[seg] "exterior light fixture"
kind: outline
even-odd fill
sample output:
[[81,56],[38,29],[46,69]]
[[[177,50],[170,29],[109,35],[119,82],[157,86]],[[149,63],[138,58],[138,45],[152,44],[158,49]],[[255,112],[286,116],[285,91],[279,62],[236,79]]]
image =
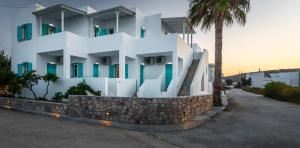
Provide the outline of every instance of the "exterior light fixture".
[[186,117],[188,114],[187,112],[183,112],[183,113]]
[[53,24],[49,24],[49,26],[53,27],[54,25]]
[[94,63],[98,65],[100,64],[98,63]]
[[146,31],[146,27],[145,28],[144,26],[140,28],[144,31]]
[[57,105],[56,110],[59,110],[59,107]]
[[55,64],[55,62],[49,62],[49,64]]
[[145,63],[141,63],[141,65],[145,65]]
[[106,115],[109,116],[111,114],[108,112],[106,112]]
[[95,25],[96,28],[100,28],[99,27],[98,23],[97,25]]

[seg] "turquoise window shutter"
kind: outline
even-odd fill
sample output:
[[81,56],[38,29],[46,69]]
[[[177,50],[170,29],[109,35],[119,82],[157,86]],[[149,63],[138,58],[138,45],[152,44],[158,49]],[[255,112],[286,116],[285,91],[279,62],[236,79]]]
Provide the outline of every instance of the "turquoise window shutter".
[[75,77],[74,76],[74,64],[71,64],[71,72],[70,70],[71,78]]
[[32,25],[33,24],[30,23],[26,24],[26,28],[25,26],[26,30],[26,40],[31,40],[32,38]]
[[18,76],[22,76],[23,72],[22,71],[23,64],[18,64],[18,68],[17,66],[18,69],[17,74],[18,72]]
[[115,66],[116,65],[113,64],[109,65],[109,78],[115,78]]
[[18,26],[17,29],[17,39],[20,43],[22,40],[22,26]]
[[93,76],[95,77],[99,77],[99,64],[94,64],[93,67]]
[[62,32],[61,27],[57,26],[55,28],[55,33],[57,33]]
[[28,72],[32,71],[32,63],[28,63],[30,62],[26,63],[28,64]]
[[48,35],[48,25],[46,24],[42,24],[42,36],[47,35]]
[[49,73],[57,75],[56,74],[56,64],[53,64],[47,63],[47,72],[49,75]]
[[83,63],[78,63],[78,77],[81,78],[83,77]]
[[144,81],[144,65],[141,64],[140,67],[140,85],[142,85]]
[[172,64],[166,64],[166,68],[165,66],[166,70],[165,68],[166,72],[166,91],[172,79]]
[[128,79],[128,64],[125,64],[125,78]]

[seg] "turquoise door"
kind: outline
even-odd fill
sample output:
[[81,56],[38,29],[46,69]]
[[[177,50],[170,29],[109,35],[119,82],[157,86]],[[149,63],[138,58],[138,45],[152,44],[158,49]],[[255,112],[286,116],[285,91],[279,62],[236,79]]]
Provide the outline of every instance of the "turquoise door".
[[49,73],[57,75],[56,74],[56,64],[47,63],[47,71],[48,75]]
[[115,66],[116,65],[113,64],[109,65],[109,78],[115,78]]
[[172,79],[172,64],[166,64],[166,68],[165,66],[166,70],[165,68],[166,74],[166,89],[167,89]]
[[22,76],[23,72],[22,71],[23,64],[18,64],[18,76]]
[[128,79],[128,64],[125,64],[125,78]]
[[144,81],[144,65],[141,64],[140,67],[140,85],[142,85]]
[[145,31],[142,27],[141,29],[141,38],[144,38],[145,34]]
[[100,28],[99,35],[100,36],[107,35],[108,33],[107,34],[107,29],[103,28]]
[[95,77],[99,77],[99,64],[94,64],[93,67],[93,76]]

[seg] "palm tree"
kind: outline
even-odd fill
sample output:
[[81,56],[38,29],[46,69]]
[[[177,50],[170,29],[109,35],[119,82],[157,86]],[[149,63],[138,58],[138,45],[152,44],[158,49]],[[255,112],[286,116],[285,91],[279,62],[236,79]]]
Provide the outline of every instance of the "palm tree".
[[223,29],[223,25],[230,26],[233,24],[234,20],[242,25],[246,25],[246,15],[250,9],[250,0],[190,0],[189,10],[188,13],[189,23],[190,27],[196,27],[200,25],[202,30],[207,31],[211,29],[214,24],[215,30],[215,70],[213,86],[213,99],[214,105],[218,106],[222,105],[221,99],[222,81],[221,83],[222,69],[222,47]]

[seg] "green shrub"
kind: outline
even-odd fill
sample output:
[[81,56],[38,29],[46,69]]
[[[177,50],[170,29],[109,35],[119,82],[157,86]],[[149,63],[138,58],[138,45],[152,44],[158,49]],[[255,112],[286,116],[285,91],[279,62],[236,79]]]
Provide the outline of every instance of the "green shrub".
[[280,82],[273,82],[269,83],[265,86],[263,95],[267,97],[277,99],[283,101],[293,102],[296,103],[300,103],[300,88],[298,87],[292,87]]
[[59,92],[58,92],[56,93],[55,93],[54,97],[52,99],[53,101],[58,102],[62,102],[62,99],[65,97],[63,93]]
[[66,94],[66,96],[71,95],[87,95],[86,92],[87,91],[88,91],[95,95],[100,96],[101,94],[101,92],[100,91],[96,91],[94,90],[88,85],[86,85],[88,84],[84,81],[80,83],[75,86],[70,87],[67,91]]
[[289,87],[284,83],[280,82],[271,82],[266,85],[265,86],[263,95],[267,97],[278,99],[281,99],[281,93],[282,89]]

